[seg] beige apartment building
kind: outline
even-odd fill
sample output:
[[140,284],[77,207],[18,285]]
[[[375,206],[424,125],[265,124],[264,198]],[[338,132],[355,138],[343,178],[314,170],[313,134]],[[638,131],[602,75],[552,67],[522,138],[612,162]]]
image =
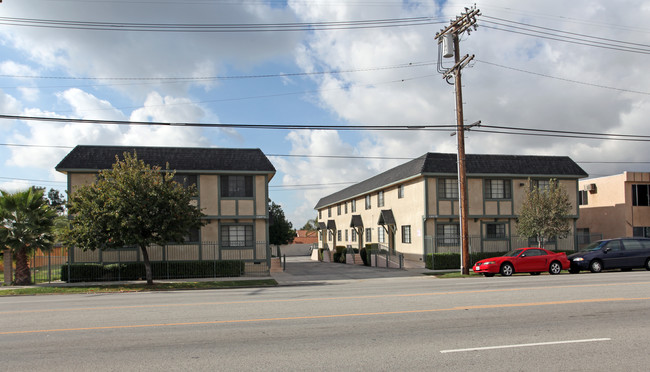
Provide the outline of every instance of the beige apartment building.
[[610,238],[635,236],[644,237],[650,237],[650,172],[625,172],[621,174],[583,180],[579,182],[579,190],[580,217],[577,223],[578,231],[583,234],[600,233],[604,239]]
[[[332,249],[336,246],[364,247],[368,243],[375,243],[392,252],[404,254],[407,258],[422,259],[425,252],[431,252],[430,245],[435,245],[437,251],[458,249],[460,229],[456,154],[428,153],[420,157],[335,193],[322,198],[315,207],[318,212],[319,230],[319,247]],[[557,179],[561,187],[566,190],[572,204],[572,232],[579,216],[578,201],[578,180],[588,175],[569,157],[544,156],[490,155],[466,155],[468,185],[469,223],[468,229],[473,251],[506,251],[518,244],[528,245],[528,241],[516,244],[516,220],[526,191],[534,184],[541,188],[546,187],[551,179]],[[574,237],[572,233],[564,246],[574,247]]]
[[[161,166],[164,170],[167,163],[176,173],[176,181],[184,185],[195,184],[198,189],[198,196],[193,200],[201,209],[207,222],[202,228],[188,232],[185,245],[173,247],[151,247],[150,260],[175,259],[193,260],[214,259],[243,259],[249,264],[270,264],[268,237],[269,211],[267,201],[269,197],[268,185],[276,170],[266,156],[258,149],[150,147],[114,146],[77,146],[56,166],[55,170],[67,174],[67,191],[72,194],[78,186],[93,183],[99,171],[111,168],[117,156],[122,160],[124,152],[136,153],[139,160],[153,166]],[[121,260],[134,259],[138,251],[129,252],[87,252],[77,248],[71,251],[72,262],[116,262],[118,253]],[[204,248],[207,243],[218,250]]]

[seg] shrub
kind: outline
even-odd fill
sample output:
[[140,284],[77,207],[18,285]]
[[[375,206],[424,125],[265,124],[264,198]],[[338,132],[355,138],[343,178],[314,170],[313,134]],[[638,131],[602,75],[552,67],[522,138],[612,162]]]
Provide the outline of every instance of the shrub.
[[[428,269],[439,270],[460,269],[460,253],[437,253],[435,254],[428,254],[426,257],[425,267]],[[486,258],[501,256],[507,252],[474,252],[470,254],[470,267],[476,262]],[[432,258],[433,260],[433,266],[432,263]]]
[[342,246],[335,246],[335,251],[333,255],[333,262],[346,263],[346,247]]

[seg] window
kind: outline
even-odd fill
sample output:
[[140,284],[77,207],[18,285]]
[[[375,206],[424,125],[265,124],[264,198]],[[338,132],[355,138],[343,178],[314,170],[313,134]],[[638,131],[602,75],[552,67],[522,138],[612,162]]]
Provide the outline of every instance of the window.
[[545,191],[550,189],[550,180],[546,179],[535,179],[537,180],[532,180],[532,187],[536,187],[538,191]]
[[318,213],[318,219],[321,220],[322,218],[322,210],[319,210]]
[[348,204],[346,201],[344,204],[344,213],[347,214],[348,212]]
[[404,185],[399,185],[398,188],[398,198],[404,198]]
[[366,228],[365,231],[366,236],[365,238],[366,242],[371,242],[372,240],[372,229],[370,228]]
[[438,199],[458,199],[459,197],[458,190],[459,192],[458,185],[458,179],[438,179]]
[[356,200],[351,200],[351,212],[354,213],[356,212]]
[[588,203],[588,191],[586,190],[580,190],[578,194],[578,205],[587,205]]
[[647,248],[642,244],[643,243],[639,240],[633,239],[626,239],[622,241],[625,248],[625,250],[633,251],[638,250],[643,250]]
[[526,257],[541,256],[546,255],[546,252],[539,249],[528,249],[530,250],[526,250],[525,253]]
[[222,246],[227,247],[253,247],[253,225],[227,225],[221,227],[221,240]]
[[184,242],[199,242],[200,240],[200,232],[199,234],[200,229],[198,228],[194,228],[189,230],[187,235],[184,238]]
[[331,217],[332,213],[331,215],[331,207],[328,207],[328,217]]
[[509,180],[497,179],[486,179],[485,182],[485,199],[511,199],[511,183]]
[[378,207],[383,207],[384,205],[384,191],[379,191],[377,196],[378,200]]
[[351,231],[351,240],[352,242],[356,242],[357,240],[357,233],[356,228],[353,228]]
[[191,186],[196,186],[197,184],[197,175],[182,174],[176,173],[173,178],[173,182],[174,181],[178,183],[185,188],[187,188]]
[[321,230],[319,231],[318,232],[318,241],[322,242],[323,240],[323,231]]
[[402,243],[410,244],[411,242],[411,229],[410,225],[405,225],[401,227],[402,239]]
[[248,197],[253,197],[253,176],[237,176],[230,175],[226,176],[221,176],[221,197],[231,197],[235,198]]
[[365,208],[366,210],[371,209],[371,199],[370,195],[366,195],[365,198]]
[[328,230],[328,241],[332,241],[333,238],[333,234],[331,230]]
[[502,239],[506,238],[506,225],[501,223],[488,223],[490,224],[486,224],[486,238],[491,239]]
[[650,237],[650,227],[633,227],[633,236],[636,237]]
[[378,229],[378,242],[383,243],[385,243],[385,231],[383,227],[381,226],[379,226]]
[[337,239],[339,242],[342,241],[342,232],[343,231],[339,230],[337,232]]
[[634,206],[650,206],[650,185],[646,184],[632,184],[632,201]]
[[459,245],[460,241],[459,224],[438,224],[436,228],[437,242],[440,245]]
[[338,204],[337,207],[337,215],[341,215],[341,204]]
[[579,245],[588,244],[590,243],[590,232],[589,228],[577,228],[577,231],[576,229],[578,243]]
[[346,228],[345,233],[345,240],[346,242],[350,240],[349,239],[348,231]]

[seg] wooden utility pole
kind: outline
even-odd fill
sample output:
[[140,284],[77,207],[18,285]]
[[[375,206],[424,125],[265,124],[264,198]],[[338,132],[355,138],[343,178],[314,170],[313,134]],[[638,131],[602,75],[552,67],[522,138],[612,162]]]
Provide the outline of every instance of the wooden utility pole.
[[444,43],[443,47],[447,50],[442,56],[449,57],[449,37],[453,43],[453,55],[455,64],[451,68],[442,70],[444,78],[449,82],[452,74],[454,75],[454,81],[456,97],[456,114],[457,124],[456,133],[458,144],[458,156],[457,160],[458,166],[459,211],[461,246],[461,272],[464,276],[469,274],[469,249],[468,216],[467,188],[464,131],[467,130],[464,124],[462,95],[461,70],[475,57],[467,55],[460,57],[459,37],[465,30],[469,34],[472,29],[476,30],[476,17],[480,15],[480,11],[474,7],[471,9],[465,7],[465,12],[451,21],[449,26],[437,33],[435,37],[439,44]]

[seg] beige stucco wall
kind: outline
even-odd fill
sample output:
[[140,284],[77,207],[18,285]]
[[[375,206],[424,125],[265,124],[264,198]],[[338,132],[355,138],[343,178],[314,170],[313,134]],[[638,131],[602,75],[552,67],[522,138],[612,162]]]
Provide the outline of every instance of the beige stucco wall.
[[[318,221],[327,224],[327,220],[335,220],[337,230],[341,230],[341,242],[337,238],[338,233],[335,234],[332,241],[327,240],[328,234],[324,233],[325,241],[331,249],[338,245],[345,246],[350,245],[357,249],[359,242],[359,236],[356,242],[352,241],[351,223],[352,215],[360,215],[366,228],[372,228],[372,241],[366,241],[364,232],[363,243],[379,243],[378,223],[381,210],[392,210],[397,225],[394,238],[396,251],[404,253],[420,253],[422,249],[423,222],[422,218],[424,214],[424,178],[421,177],[404,183],[404,198],[398,198],[398,189],[397,185],[383,189],[384,193],[384,207],[378,207],[378,190],[371,192],[371,209],[365,210],[365,195],[356,198],[356,212],[352,212],[350,200],[346,201],[347,205],[347,214],[342,201],[340,216],[336,205],[331,206],[332,216],[328,218],[327,207],[321,209],[321,217]],[[401,227],[405,225],[411,225],[411,244],[402,243]],[[389,245],[389,235],[385,232],[385,242],[380,244]],[[348,240],[345,239],[345,230],[348,230]],[[322,247],[324,241],[320,240],[318,245]]]
[[74,192],[74,190],[80,186],[92,184],[96,181],[97,173],[74,173],[70,175],[70,188],[69,192]]
[[216,175],[200,175],[198,179],[200,191],[200,202],[203,213],[209,216],[215,216],[219,214],[218,208],[219,190],[220,192],[219,183],[219,177]]
[[650,226],[650,206],[632,206],[632,184],[650,184],[650,172],[625,172],[621,174],[579,181],[579,190],[585,190],[588,184],[596,184],[596,190],[588,192],[588,204],[580,206],[580,217],[576,226],[581,229],[588,228],[591,233],[602,233],[603,238],[613,238],[633,235],[633,227],[643,227]]
[[255,194],[256,199],[255,200],[255,207],[254,205],[255,210],[254,214],[258,216],[262,216],[266,214],[266,209],[268,197],[267,193],[266,184],[266,176],[260,175],[255,176],[255,185],[256,189]]

